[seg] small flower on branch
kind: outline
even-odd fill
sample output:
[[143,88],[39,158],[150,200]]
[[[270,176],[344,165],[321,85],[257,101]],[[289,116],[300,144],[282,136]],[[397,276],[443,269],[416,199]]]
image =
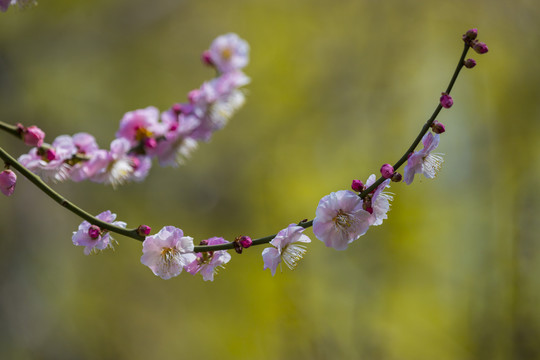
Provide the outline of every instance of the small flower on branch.
[[321,199],[316,210],[316,215],[313,221],[313,232],[318,239],[324,242],[327,247],[332,247],[338,250],[345,250],[350,243],[354,241],[367,232],[370,225],[370,213],[363,208],[363,201],[356,193],[346,190],[342,190],[332,193],[326,196]]
[[[84,253],[88,255],[99,250],[103,250],[109,247],[113,248],[113,239],[108,230],[102,229],[95,225],[93,225],[86,221],[83,221],[79,226],[78,231],[73,233],[72,241],[75,246],[85,246]],[[116,214],[112,213],[108,210],[96,216],[97,219],[125,229],[126,225],[126,222],[114,221],[116,218]]]
[[298,261],[302,259],[307,250],[305,246],[297,243],[310,243],[311,241],[308,236],[303,234],[304,228],[295,224],[290,224],[288,227],[280,231],[270,243],[274,247],[265,248],[262,253],[264,264],[264,269],[270,269],[273,277],[275,275],[277,267],[282,261],[292,270],[297,266]]
[[183,231],[172,226],[164,226],[157,234],[146,237],[143,243],[143,254],[141,257],[141,263],[149,267],[156,276],[160,276],[163,279],[168,279],[176,276],[180,274],[185,266],[197,259],[193,251],[194,247],[193,242],[193,238],[188,236],[184,236]]
[[422,141],[424,148],[413,153],[409,157],[406,165],[404,169],[404,180],[406,184],[410,185],[414,179],[414,175],[419,173],[424,175],[427,178],[434,178],[441,167],[444,160],[441,155],[444,154],[431,154],[432,151],[437,148],[440,140],[440,135],[429,132],[423,137]]
[[[217,251],[196,253],[196,259],[194,260],[185,267],[186,271],[193,275],[201,273],[204,281],[214,281],[214,276],[227,263],[231,260],[231,256],[226,250],[219,250]],[[201,241],[201,245],[216,245],[228,243],[229,242],[220,237],[214,237],[207,240]]]

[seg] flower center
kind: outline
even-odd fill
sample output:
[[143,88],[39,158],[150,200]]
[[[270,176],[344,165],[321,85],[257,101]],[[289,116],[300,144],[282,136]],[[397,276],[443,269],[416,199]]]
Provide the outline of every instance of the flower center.
[[226,60],[229,60],[232,56],[232,50],[229,48],[224,48],[221,53],[222,57]]
[[163,260],[163,261],[166,265],[170,265],[177,256],[179,252],[178,249],[174,248],[163,248],[161,252],[161,256]]
[[339,209],[338,213],[337,214],[333,219],[334,222],[338,227],[343,228],[348,228],[352,225],[350,220],[351,220],[349,215],[345,213],[342,209]]
[[144,140],[144,139],[152,137],[152,132],[147,129],[143,127],[137,127],[135,133],[135,139],[138,141]]

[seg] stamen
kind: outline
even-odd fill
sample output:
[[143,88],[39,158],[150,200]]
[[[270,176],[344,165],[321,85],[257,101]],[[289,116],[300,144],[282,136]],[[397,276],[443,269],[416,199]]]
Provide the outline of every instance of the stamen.
[[297,266],[298,261],[302,259],[307,250],[304,245],[293,244],[289,244],[282,252],[282,258],[284,263],[292,270]]
[[423,165],[423,169],[424,173],[427,178],[431,178],[435,177],[440,170],[444,161],[444,159],[440,156],[444,154],[428,154],[424,159]]

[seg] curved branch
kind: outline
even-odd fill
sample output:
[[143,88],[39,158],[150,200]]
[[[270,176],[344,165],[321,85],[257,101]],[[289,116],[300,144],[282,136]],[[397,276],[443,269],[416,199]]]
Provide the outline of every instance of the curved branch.
[[[138,234],[136,229],[127,229],[115,226],[109,223],[101,221],[66,199],[56,192],[41,180],[41,178],[30,171],[0,147],[0,157],[8,164],[18,171],[46,194],[59,204],[90,223],[112,232],[132,238],[139,241],[143,241],[145,237]],[[442,108],[439,103],[431,116],[423,126],[419,134],[405,153],[394,165],[394,170],[396,170],[405,163],[410,153],[414,151],[429,128],[438,115]],[[446,93],[450,93],[459,74],[463,66],[464,60],[469,48],[469,44],[465,44],[462,54],[453,75],[447,88]],[[234,249],[234,243],[230,243],[217,245],[202,245],[194,247],[194,252],[204,252]],[[362,199],[378,187],[386,178],[380,177],[377,181],[359,194]],[[0,123],[0,129],[12,134],[18,136],[17,127],[1,122]],[[275,234],[253,240],[252,246],[265,244],[270,242],[277,234]],[[297,224],[307,229],[313,225],[313,220],[308,221],[303,221]]]

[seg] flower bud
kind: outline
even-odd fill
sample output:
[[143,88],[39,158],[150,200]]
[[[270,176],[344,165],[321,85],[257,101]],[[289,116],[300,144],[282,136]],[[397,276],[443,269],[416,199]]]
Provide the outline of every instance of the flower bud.
[[40,129],[36,126],[30,126],[23,131],[23,139],[26,145],[39,147],[43,144],[44,136],[45,138],[45,133]]
[[448,108],[452,107],[453,103],[453,99],[446,93],[441,93],[440,102],[441,106],[448,109]]
[[477,35],[478,32],[476,28],[475,28],[468,30],[462,37],[463,41],[468,44],[470,44],[470,42],[476,39]]
[[147,138],[145,138],[144,143],[145,148],[152,149],[153,149],[157,146],[157,142],[155,138],[151,137]]
[[201,91],[198,89],[194,89],[188,93],[188,99],[191,104],[194,104],[201,96]]
[[56,153],[54,149],[50,148],[45,151],[45,158],[47,161],[51,161],[55,159],[56,159]]
[[137,229],[137,234],[144,237],[149,235],[151,231],[151,227],[147,225],[140,225]]
[[212,63],[210,52],[209,50],[205,50],[202,54],[201,56],[201,60],[203,63],[204,64],[210,66],[214,66],[213,61]]
[[437,134],[440,134],[445,132],[445,126],[441,123],[435,120],[432,124],[431,127],[433,132]]
[[402,180],[402,175],[400,173],[396,172],[392,175],[391,181],[394,182],[401,182]]
[[355,179],[352,182],[352,183],[351,187],[354,191],[359,192],[363,191],[365,187],[361,180]]
[[182,111],[182,105],[178,103],[177,103],[173,105],[171,109],[172,109],[173,112],[177,115],[179,115]]
[[384,164],[381,168],[380,171],[382,175],[385,179],[391,178],[394,172],[394,169],[392,165],[388,164]]
[[91,225],[88,230],[88,234],[92,240],[93,238],[94,240],[99,238],[101,231],[101,230],[98,226],[94,225]]
[[252,244],[253,243],[252,239],[248,236],[241,236],[239,240],[240,245],[244,248],[249,248]]
[[472,45],[473,50],[475,51],[479,54],[484,54],[488,52],[488,48],[486,44],[482,42],[474,41]]
[[476,61],[474,59],[470,58],[464,61],[464,65],[465,67],[470,69],[471,68],[475,67],[476,65]]
[[16,174],[12,171],[8,169],[1,172],[0,173],[0,190],[4,195],[9,196],[13,194],[16,183],[17,178]]

